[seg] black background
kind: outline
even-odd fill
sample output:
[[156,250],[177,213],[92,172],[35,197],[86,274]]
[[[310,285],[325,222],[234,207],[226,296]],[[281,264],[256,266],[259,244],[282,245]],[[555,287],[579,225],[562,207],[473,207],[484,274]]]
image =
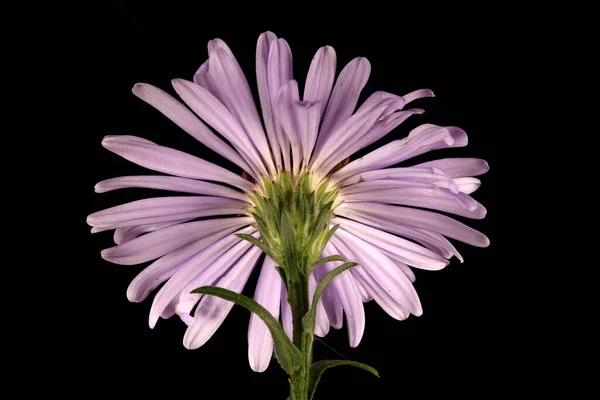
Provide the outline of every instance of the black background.
[[[362,399],[365,393],[372,399],[460,395],[485,395],[495,390],[506,315],[500,312],[499,281],[504,272],[494,223],[498,214],[495,201],[495,148],[498,141],[493,104],[499,90],[495,84],[500,60],[499,46],[485,17],[472,20],[461,10],[433,19],[427,10],[402,12],[379,9],[372,15],[354,9],[352,15],[329,13],[307,13],[306,7],[273,16],[260,15],[264,9],[240,9],[226,3],[223,10],[215,11],[202,4],[110,2],[80,10],[82,45],[73,48],[77,61],[70,67],[83,77],[74,87],[85,125],[71,138],[76,144],[83,174],[72,185],[81,199],[72,211],[76,220],[77,252],[71,277],[78,282],[75,290],[80,299],[64,318],[68,324],[64,331],[66,353],[76,356],[63,383],[74,382],[101,395],[117,394],[134,398],[183,395],[200,398],[245,398],[284,399],[287,395],[287,379],[274,360],[265,374],[252,373],[247,362],[247,312],[236,306],[212,339],[199,350],[190,351],[181,346],[185,325],[177,319],[161,320],[153,331],[146,325],[151,299],[139,304],[128,303],[124,292],[142,266],[116,266],[100,259],[99,250],[113,245],[111,233],[90,234],[84,218],[92,212],[125,202],[164,193],[134,189],[95,195],[94,183],[115,176],[148,173],[102,148],[100,142],[107,133],[135,135],[194,154],[238,171],[129,92],[136,82],[148,82],[174,94],[169,81],[177,76],[190,80],[199,65],[207,59],[206,42],[217,37],[226,41],[240,62],[256,97],[255,56],[257,36],[268,29],[289,42],[294,56],[294,76],[302,85],[312,57],[320,46],[333,45],[338,55],[338,71],[354,57],[363,56],[371,61],[372,73],[360,101],[377,89],[402,94],[421,88],[433,89],[437,98],[420,100],[410,105],[426,109],[424,114],[412,117],[380,142],[404,137],[411,129],[423,123],[460,126],[468,133],[470,142],[467,148],[439,151],[421,156],[414,163],[445,157],[479,157],[487,160],[492,167],[474,197],[488,207],[488,217],[481,221],[463,221],[489,235],[492,244],[487,250],[454,243],[465,259],[464,265],[455,260],[442,272],[417,271],[416,285],[425,313],[399,323],[387,315],[373,302],[365,304],[367,322],[364,337],[358,348],[349,348],[346,329],[333,330],[315,346],[315,359],[345,357],[372,365],[380,370],[381,380],[349,367],[329,371],[320,384],[316,398]],[[252,294],[256,278],[254,274],[244,293]],[[505,383],[511,380],[510,371],[502,371]]]

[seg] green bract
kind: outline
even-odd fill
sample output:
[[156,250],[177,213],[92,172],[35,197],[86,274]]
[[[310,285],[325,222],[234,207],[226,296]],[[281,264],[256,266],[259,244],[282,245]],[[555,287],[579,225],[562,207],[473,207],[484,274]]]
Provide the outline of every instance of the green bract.
[[[330,228],[330,223],[333,216],[333,206],[339,190],[327,179],[318,181],[309,173],[303,170],[300,174],[293,176],[286,172],[279,173],[273,180],[265,178],[257,185],[257,190],[247,195],[253,206],[247,211],[254,219],[261,236],[261,244],[256,239],[252,242],[260,247],[282,268],[284,280],[292,274],[299,272],[306,276],[310,274],[310,266],[316,262],[329,239],[337,227]],[[300,267],[300,271],[290,270]]]

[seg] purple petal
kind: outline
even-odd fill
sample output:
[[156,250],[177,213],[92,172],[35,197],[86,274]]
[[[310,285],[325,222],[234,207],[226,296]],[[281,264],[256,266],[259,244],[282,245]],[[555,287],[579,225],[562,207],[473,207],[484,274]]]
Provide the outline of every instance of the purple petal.
[[319,146],[318,142],[315,151],[315,156],[312,162],[313,168],[318,169],[325,173],[329,172],[332,168],[349,155],[343,149],[357,142],[367,132],[371,129],[377,120],[381,118],[386,109],[395,101],[392,99],[385,99],[380,102],[357,112],[348,119],[335,130],[328,135],[327,139],[323,140]]
[[134,239],[142,234],[151,232],[170,226],[179,224],[185,222],[189,221],[191,219],[186,219],[182,220],[178,220],[153,224],[139,225],[128,227],[119,228],[115,229],[114,236],[113,236],[115,244],[119,245],[127,242]]
[[[236,230],[230,228],[189,244],[165,255],[148,266],[139,274],[134,279],[129,286],[127,292],[128,300],[132,302],[141,302],[157,287],[172,276],[182,265],[193,257],[232,233]],[[247,233],[250,229],[246,228],[237,233]]]
[[109,150],[132,162],[149,169],[186,178],[200,179],[227,183],[245,190],[250,190],[252,186],[250,182],[226,169],[191,155],[174,149],[158,145],[148,141],[144,141],[128,136],[106,136],[102,142],[103,146]]
[[[213,296],[204,296],[194,313],[194,323],[186,330],[183,341],[186,348],[191,349],[195,349],[200,347],[210,339],[214,333],[221,325],[235,303]],[[241,292],[247,281],[261,253],[259,248],[253,246],[240,260],[224,277],[220,279],[216,286],[237,292]]]
[[462,193],[469,194],[474,192],[480,187],[481,183],[480,179],[469,177],[462,178],[454,178],[454,182]]
[[[181,291],[185,287],[207,267],[220,258],[230,249],[241,242],[246,242],[234,235],[230,235],[213,244],[182,263],[173,275],[157,293],[153,301],[149,317],[149,326],[153,328],[162,312]],[[241,230],[237,233],[249,233],[255,230],[249,227]]]
[[371,67],[369,61],[365,58],[359,57],[354,59],[344,67],[339,76],[333,89],[325,114],[318,139],[317,146],[331,133],[339,126],[348,119],[355,109],[360,93],[366,84],[370,73]]
[[449,262],[436,253],[410,241],[348,219],[336,218],[331,222],[340,225],[340,229],[349,232],[375,246],[387,255],[395,258],[402,262],[422,269],[431,270],[438,270],[447,266]]
[[103,250],[101,254],[104,259],[113,263],[123,265],[131,265],[138,264],[155,259],[184,246],[190,243],[227,229],[232,228],[232,230],[237,229],[250,224],[253,220],[248,217],[241,217],[237,218],[233,218],[199,221],[181,224],[160,229],[137,238],[120,245]]
[[336,208],[334,214],[355,220],[378,229],[403,236],[413,240],[447,259],[455,256],[463,263],[463,258],[449,241],[444,237],[438,233],[399,224],[383,217],[368,213],[363,210],[359,210],[347,208]]
[[[333,285],[328,285],[322,295],[321,299],[329,321],[329,324],[336,329],[340,329],[343,324],[343,307],[336,290],[334,289]],[[316,279],[320,282],[329,270],[322,264],[315,269],[314,272]],[[325,255],[321,256],[325,258]]]
[[225,105],[232,114],[238,120],[250,139],[255,145],[263,162],[271,172],[274,172],[274,166],[270,154],[269,146],[247,81],[240,66],[231,51],[221,40],[215,39],[209,43],[209,66],[208,73],[218,94],[217,98]]
[[350,176],[358,174],[366,171],[384,168],[432,150],[450,147],[464,147],[467,143],[467,138],[465,132],[459,128],[453,127],[440,127],[430,124],[426,124],[418,127],[409,133],[408,137],[404,139],[391,142],[368,154],[350,163],[338,171],[333,176],[333,180],[340,181]]
[[394,180],[427,183],[436,183],[442,180],[448,181],[448,187],[452,188],[454,193],[459,192],[458,187],[452,186],[452,181],[444,172],[437,168],[427,167],[422,168],[412,167],[407,168],[391,168],[368,171],[354,175],[340,182],[339,185],[343,186],[342,190],[347,192],[350,188],[349,185],[353,185],[364,181],[379,180]]
[[415,166],[416,167],[430,167],[437,168],[443,171],[448,177],[453,178],[469,177],[481,175],[487,172],[489,169],[488,163],[484,160],[473,158],[446,158],[423,163]]
[[[248,331],[248,356],[251,369],[256,372],[262,372],[266,370],[269,364],[273,354],[273,340],[269,330],[263,321],[256,314],[251,313]],[[276,270],[274,261],[267,256],[265,256],[260,275],[255,289],[254,300],[260,304],[268,311],[272,314],[275,319],[279,319],[280,302],[282,282],[281,278]]]
[[162,90],[149,84],[142,83],[138,83],[133,87],[132,91],[137,97],[151,105],[189,134],[205,145],[209,148],[245,170],[249,169],[248,164],[227,144],[210,131],[191,111],[170,95]]
[[428,97],[435,97],[434,92],[428,89],[420,89],[407,94],[401,97],[405,98],[404,99],[406,104],[418,99]]
[[299,100],[298,84],[295,80],[291,80],[282,86],[274,102],[275,121],[280,124],[283,131],[286,135],[290,144],[292,153],[292,166],[294,173],[298,173],[300,165],[302,150],[300,137],[298,133],[298,128],[296,124],[296,118],[294,106]]
[[[346,203],[361,202],[369,202],[405,205],[438,210],[474,219],[483,219],[487,212],[484,206],[477,202],[469,196],[463,193],[453,193],[446,189],[433,186],[428,188],[424,187],[404,187],[377,189],[350,194],[344,194],[341,200]],[[381,181],[371,181],[362,183],[377,183]],[[393,181],[387,181],[392,185],[397,184]]]
[[489,239],[483,234],[475,230],[460,222],[446,216],[433,212],[377,203],[345,203],[336,208],[336,214],[340,214],[340,209],[347,208],[350,210],[357,210],[368,216],[372,216],[386,219],[392,223],[432,231],[477,247],[487,247],[489,244]]
[[[347,270],[334,279],[330,284],[337,295],[343,307],[344,312],[346,316],[346,320],[349,338],[349,343],[351,347],[357,347],[361,340],[365,329],[365,317],[364,308],[362,303],[362,299],[352,275]],[[341,264],[339,262],[324,263],[324,272],[329,272]],[[336,254],[336,250],[332,245],[328,244],[324,253],[328,256]],[[348,259],[350,262],[352,259]]]
[[248,200],[245,194],[225,186],[207,182],[191,179],[168,176],[123,176],[102,181],[95,185],[95,190],[98,194],[118,189],[129,188],[147,188],[205,195],[232,198],[247,202]]
[[334,49],[330,46],[324,46],[317,51],[312,61],[307,75],[303,97],[303,101],[313,102],[317,102],[322,105],[319,112],[317,125],[323,115],[331,93],[335,77],[336,67],[336,54]]
[[165,197],[151,198],[135,201],[96,212],[88,216],[87,223],[92,226],[105,227],[112,229],[116,228],[179,220],[189,218],[196,218],[201,216],[239,214],[244,214],[247,204],[238,200],[219,197],[181,196],[183,197]]
[[265,32],[258,38],[256,57],[256,69],[258,90],[263,117],[269,141],[276,165],[278,169],[282,169],[282,164],[280,147],[274,125],[272,106],[272,101],[269,86],[267,64],[268,65],[270,45],[278,38],[271,32]]
[[418,316],[422,314],[422,310],[419,298],[411,282],[401,270],[391,261],[375,247],[361,239],[349,233],[339,229],[335,234],[336,241],[332,244],[337,245],[341,240],[351,251],[354,254],[354,258],[373,278],[394,300],[401,304],[403,308]]
[[388,258],[399,267],[399,268],[407,277],[410,281],[411,283],[415,283],[416,277],[414,273],[411,268],[407,265],[396,259],[388,255]]
[[[274,103],[282,86],[293,79],[292,60],[292,53],[286,41],[281,39],[271,41],[267,63],[267,76],[269,88],[270,99]],[[275,120],[274,127],[280,151],[282,155],[282,160],[284,168],[288,170],[291,168],[290,157],[290,147],[289,140],[285,133],[283,132],[279,123]]]
[[281,297],[280,301],[281,305],[281,321],[285,332],[292,341],[293,339],[293,324],[292,313],[290,305],[287,299],[287,292],[285,286],[286,285],[282,285]]
[[[409,314],[398,301],[395,300],[391,295],[378,284],[362,265],[350,269],[355,281],[367,291],[370,297],[376,301],[384,311],[394,318],[399,320],[403,320],[407,318]],[[335,248],[337,253],[348,260],[356,260],[355,256],[346,245],[346,244],[334,236],[330,242]]]
[[[314,334],[320,337],[326,336],[329,331],[330,326],[326,311],[321,300],[320,299],[317,305],[316,320]],[[309,298],[311,305],[318,282],[312,273],[309,278]]]
[[259,174],[267,175],[267,171],[259,153],[253,143],[244,130],[225,106],[212,94],[207,90],[200,86],[188,81],[181,79],[175,79],[171,81],[175,90],[188,106],[201,118],[227,139],[236,149],[252,169],[249,173],[254,173],[256,178]]

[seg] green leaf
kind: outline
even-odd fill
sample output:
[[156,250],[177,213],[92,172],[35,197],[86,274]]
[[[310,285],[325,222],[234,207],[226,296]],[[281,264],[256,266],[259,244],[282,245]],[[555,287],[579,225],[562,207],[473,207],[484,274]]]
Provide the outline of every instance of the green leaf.
[[311,365],[310,372],[310,378],[308,388],[308,399],[311,400],[313,397],[317,386],[324,371],[332,367],[347,365],[362,369],[369,372],[379,378],[380,377],[378,371],[374,368],[368,365],[361,363],[353,361],[347,360],[322,360],[315,363]]
[[348,269],[360,264],[353,262],[347,262],[337,267],[328,273],[321,281],[315,290],[311,307],[307,314],[302,318],[302,327],[305,332],[313,332],[315,324],[317,305],[321,295],[325,289],[328,284],[336,277]]
[[267,310],[254,300],[245,296],[229,290],[217,287],[207,286],[203,286],[192,291],[192,293],[198,293],[208,295],[212,295],[235,303],[258,315],[267,326],[273,338],[275,353],[278,360],[284,371],[291,375],[299,370],[302,359],[302,354],[292,343],[284,331],[281,325]]
[[311,271],[318,266],[324,263],[336,261],[342,261],[342,262],[346,261],[344,258],[339,255],[331,255],[333,256],[328,256],[320,259],[314,262],[310,267],[310,271]]
[[252,244],[258,247],[270,257],[275,261],[277,258],[269,248],[263,242],[251,235],[247,234],[236,234],[236,237],[237,236],[248,241]]

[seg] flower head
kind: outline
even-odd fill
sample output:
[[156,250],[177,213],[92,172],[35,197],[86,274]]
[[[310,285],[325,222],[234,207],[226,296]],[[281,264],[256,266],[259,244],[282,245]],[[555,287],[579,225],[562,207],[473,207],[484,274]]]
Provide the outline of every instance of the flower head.
[[[469,195],[479,187],[477,176],[489,170],[486,161],[470,158],[442,159],[402,168],[388,168],[431,150],[465,146],[468,138],[462,129],[425,124],[413,129],[405,139],[393,141],[349,163],[347,158],[385,136],[413,114],[422,114],[422,109],[404,107],[416,99],[434,96],[430,90],[420,90],[401,96],[381,91],[373,93],[357,108],[358,99],[372,68],[365,58],[352,59],[335,80],[336,53],[329,45],[318,50],[311,63],[302,95],[292,75],[292,54],[286,41],[267,31],[258,38],[256,70],[262,116],[261,120],[246,78],[228,46],[218,38],[208,43],[209,58],[197,71],[192,81],[173,79],[173,87],[187,107],[162,90],[148,84],[135,84],[133,93],[165,115],[186,132],[245,172],[239,175],[195,156],[133,136],[107,136],[102,146],[132,162],[165,175],[128,176],[105,180],[96,185],[97,192],[136,187],[170,190],[188,195],[143,199],[97,212],[87,217],[93,233],[113,229],[116,246],[103,250],[102,257],[115,264],[132,265],[155,260],[132,281],[127,292],[128,300],[139,303],[164,282],[154,298],[148,321],[152,328],[159,319],[178,315],[188,326],[183,342],[187,348],[198,348],[208,340],[225,319],[234,303],[190,292],[199,286],[213,285],[240,292],[265,251],[254,299],[281,320],[288,335],[292,335],[291,310],[284,285],[286,257],[304,257],[307,265],[322,257],[337,255],[360,264],[332,281],[318,303],[315,334],[325,336],[331,327],[341,328],[345,316],[351,346],[359,345],[366,325],[363,303],[374,299],[388,314],[399,321],[423,311],[412,283],[415,277],[410,267],[432,270],[444,268],[453,256],[463,260],[448,238],[485,248],[490,242],[485,235],[438,211],[480,220],[487,210]],[[274,346],[266,325],[253,313],[248,331],[250,367],[259,372],[268,366]],[[339,263],[331,260],[310,270],[309,286],[313,292],[321,279]]]

